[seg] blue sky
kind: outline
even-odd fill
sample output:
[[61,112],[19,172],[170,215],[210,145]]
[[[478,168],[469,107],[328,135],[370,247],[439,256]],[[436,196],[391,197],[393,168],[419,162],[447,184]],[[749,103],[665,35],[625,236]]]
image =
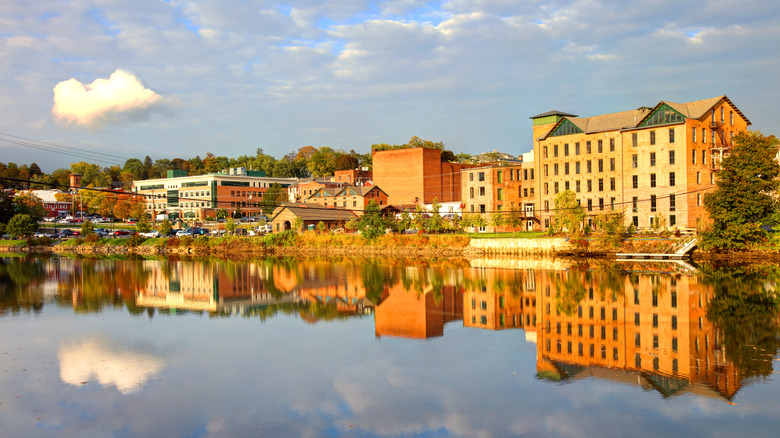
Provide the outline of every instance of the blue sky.
[[[277,158],[306,144],[367,152],[373,143],[403,143],[413,136],[443,143],[455,152],[478,153],[494,149],[516,154],[532,150],[530,116],[554,109],[587,116],[655,105],[660,100],[683,102],[726,94],[748,117],[757,131],[780,135],[780,118],[774,106],[780,95],[775,73],[780,70],[780,3],[766,0],[685,2],[671,1],[557,1],[461,0],[428,2],[415,0],[318,2],[138,0],[131,2],[105,0],[37,1],[9,0],[0,5],[0,133],[132,158],[188,157],[210,153],[229,156],[253,153],[259,147]],[[75,159],[0,141],[0,162],[37,163],[45,170],[66,166]]]

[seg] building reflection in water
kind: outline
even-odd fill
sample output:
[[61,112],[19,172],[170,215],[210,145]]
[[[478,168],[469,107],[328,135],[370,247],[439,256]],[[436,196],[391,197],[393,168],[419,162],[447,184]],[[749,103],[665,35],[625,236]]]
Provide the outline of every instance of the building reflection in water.
[[[375,336],[423,339],[444,335],[446,324],[462,322],[465,327],[492,330],[518,330],[526,340],[537,344],[537,378],[553,381],[591,377],[619,381],[656,389],[664,396],[691,392],[730,400],[749,376],[766,375],[772,370],[746,371],[747,359],[738,365],[725,354],[723,329],[707,319],[707,307],[714,295],[714,286],[695,274],[670,264],[595,266],[564,265],[547,261],[472,261],[470,267],[448,268],[362,261],[337,263],[320,261],[229,263],[211,263],[184,261],[144,261],[143,274],[133,282],[135,307],[171,310],[206,311],[216,315],[252,315],[261,310],[283,305],[295,310],[307,322],[374,314]],[[86,269],[72,269],[75,278],[88,274]],[[83,295],[87,288],[77,288]]]

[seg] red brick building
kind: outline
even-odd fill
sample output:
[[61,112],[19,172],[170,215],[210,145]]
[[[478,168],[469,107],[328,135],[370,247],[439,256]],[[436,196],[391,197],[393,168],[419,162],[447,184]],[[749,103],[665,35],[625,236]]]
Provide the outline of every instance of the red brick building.
[[404,205],[418,203],[431,203],[435,200],[443,202],[461,201],[461,170],[473,166],[469,164],[443,162],[441,158],[441,150],[429,148],[409,148],[394,150],[380,151],[372,153],[374,183],[382,188],[389,195],[389,203],[395,205]]

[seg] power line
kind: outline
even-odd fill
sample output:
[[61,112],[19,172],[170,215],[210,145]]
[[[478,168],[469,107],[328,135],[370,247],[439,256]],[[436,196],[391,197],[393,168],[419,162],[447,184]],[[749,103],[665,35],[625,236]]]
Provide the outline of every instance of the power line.
[[98,152],[46,142],[26,138],[4,133],[0,133],[0,141],[12,144],[64,155],[72,156],[78,158],[97,161],[105,163],[122,165],[126,163],[127,158],[115,155]]

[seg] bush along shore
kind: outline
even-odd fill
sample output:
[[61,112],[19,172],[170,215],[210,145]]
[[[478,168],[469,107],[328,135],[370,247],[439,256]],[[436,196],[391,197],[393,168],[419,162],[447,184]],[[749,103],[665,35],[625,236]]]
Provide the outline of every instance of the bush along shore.
[[[194,237],[146,238],[136,235],[129,238],[100,238],[96,235],[55,242],[46,237],[35,239],[11,241],[0,241],[0,245],[5,251],[70,253],[83,255],[124,254],[155,255],[211,255],[219,257],[228,257],[238,255],[270,255],[293,256],[299,255],[350,256],[371,256],[378,255],[416,257],[464,257],[498,254],[525,256],[610,257],[620,252],[664,253],[676,243],[677,239],[673,237],[635,237],[612,246],[593,241],[583,242],[560,237],[514,238],[510,235],[488,239],[474,239],[464,234],[420,235],[387,234],[371,239],[349,234],[322,234],[311,231],[300,233],[288,231],[254,237],[225,236],[221,237]],[[780,251],[752,251],[735,254],[696,253],[696,258],[751,259],[753,254],[764,259],[780,259]]]

